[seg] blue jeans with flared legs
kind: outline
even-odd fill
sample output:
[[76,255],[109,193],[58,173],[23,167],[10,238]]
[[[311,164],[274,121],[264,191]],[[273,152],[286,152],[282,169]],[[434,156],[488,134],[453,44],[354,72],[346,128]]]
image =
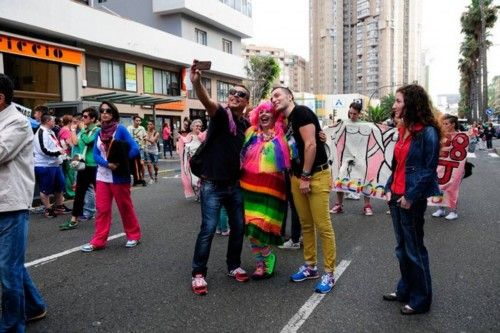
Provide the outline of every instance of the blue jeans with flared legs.
[[399,262],[401,277],[397,285],[396,292],[398,299],[406,302],[415,310],[419,312],[424,312],[429,310],[432,302],[432,293],[431,278],[429,264],[428,253],[423,241],[424,233],[424,216],[427,206],[427,200],[423,199],[413,202],[410,209],[402,209],[396,201],[401,197],[394,194],[389,204],[397,244],[395,250]]

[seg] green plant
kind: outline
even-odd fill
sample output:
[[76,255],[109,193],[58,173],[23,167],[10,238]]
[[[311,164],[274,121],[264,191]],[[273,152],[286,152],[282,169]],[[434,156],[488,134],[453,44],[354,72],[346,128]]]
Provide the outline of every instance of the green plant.
[[247,74],[247,80],[244,81],[251,94],[251,104],[256,105],[263,99],[267,98],[271,90],[274,81],[279,77],[280,71],[279,65],[273,57],[269,56],[251,56],[248,61],[248,63],[245,67]]
[[391,109],[383,108],[379,105],[374,107],[370,106],[369,105],[368,112],[366,119],[367,121],[376,123],[380,123],[390,118],[392,108],[391,104]]

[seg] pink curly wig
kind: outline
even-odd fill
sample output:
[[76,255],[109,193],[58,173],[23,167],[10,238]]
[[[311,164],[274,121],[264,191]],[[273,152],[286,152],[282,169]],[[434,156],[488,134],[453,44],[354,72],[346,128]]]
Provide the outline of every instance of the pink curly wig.
[[273,105],[270,101],[266,101],[261,103],[250,112],[249,118],[251,125],[255,127],[255,128],[259,128],[259,116],[262,111],[271,111],[274,123],[274,127],[275,133],[280,134],[278,133],[283,133],[284,125],[284,115],[280,112],[276,111]]

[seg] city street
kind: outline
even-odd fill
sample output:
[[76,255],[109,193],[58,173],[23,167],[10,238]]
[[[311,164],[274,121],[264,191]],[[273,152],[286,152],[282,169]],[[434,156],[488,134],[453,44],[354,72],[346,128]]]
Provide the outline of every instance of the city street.
[[[200,204],[183,198],[177,161],[161,161],[161,169],[170,171],[163,173],[159,183],[133,189],[133,198],[143,231],[142,241],[138,247],[127,250],[119,216],[116,209],[107,249],[83,254],[77,249],[89,240],[93,232],[93,222],[84,222],[75,230],[60,232],[58,227],[66,218],[46,219],[39,215],[32,215],[26,261],[33,278],[48,304],[47,319],[27,325],[29,332],[285,332],[297,330],[303,332],[500,332],[500,242],[500,217],[498,203],[500,157],[488,151],[477,151],[470,161],[475,164],[472,177],[463,180],[458,209],[459,219],[451,222],[430,217],[435,208],[429,207],[426,215],[425,240],[430,256],[434,301],[430,313],[416,316],[402,316],[399,312],[400,304],[382,301],[382,293],[393,292],[399,271],[394,253],[395,241],[386,203],[373,199],[374,217],[362,216],[362,202],[346,201],[344,214],[332,215],[337,245],[338,281],[333,291],[323,297],[313,293],[315,281],[291,283],[288,276],[302,264],[302,251],[277,250],[277,274],[272,279],[241,284],[226,276],[225,255],[228,238],[216,235],[213,242],[208,274],[209,294],[200,298],[191,292],[191,259],[200,222]],[[254,263],[249,244],[245,241],[241,265],[251,274]],[[499,139],[493,143],[500,147]]]

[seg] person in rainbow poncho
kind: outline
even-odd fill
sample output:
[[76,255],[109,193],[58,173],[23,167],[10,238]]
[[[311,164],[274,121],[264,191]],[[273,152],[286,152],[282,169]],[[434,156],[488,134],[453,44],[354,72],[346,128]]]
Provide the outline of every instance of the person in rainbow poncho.
[[246,131],[242,154],[242,174],[240,180],[240,184],[243,192],[246,234],[251,244],[252,251],[256,257],[256,269],[252,275],[253,279],[269,278],[275,273],[276,257],[271,249],[271,245],[282,245],[281,227],[287,207],[285,177],[284,171],[290,167],[290,150],[283,131],[283,124],[284,116],[275,110],[271,102],[267,101],[260,104],[251,112],[250,117],[251,126]]

